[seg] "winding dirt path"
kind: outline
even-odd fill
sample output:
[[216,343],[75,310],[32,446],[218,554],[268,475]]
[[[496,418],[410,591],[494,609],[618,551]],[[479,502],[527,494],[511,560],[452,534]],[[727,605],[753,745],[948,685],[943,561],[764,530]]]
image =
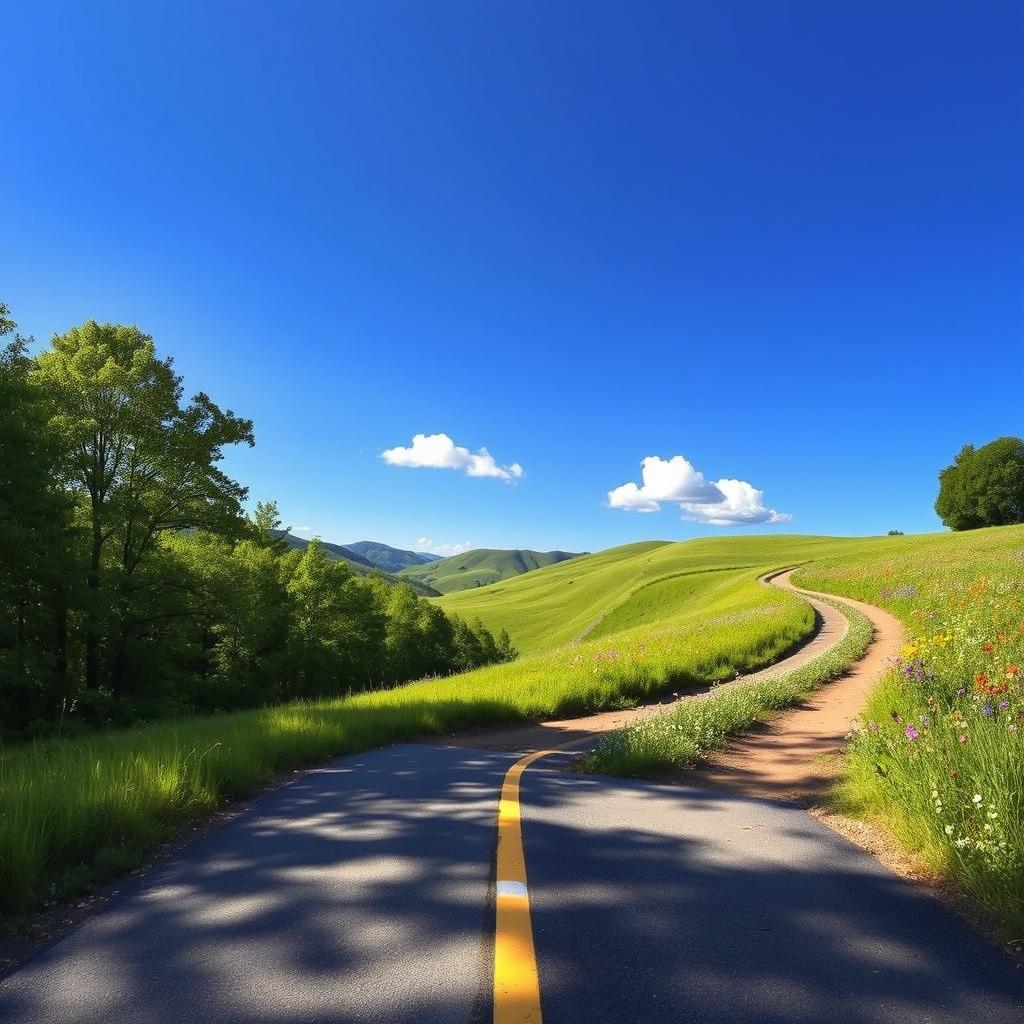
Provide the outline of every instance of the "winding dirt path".
[[[780,790],[792,790],[801,779],[799,765],[805,760],[804,776],[819,775],[819,755],[841,747],[844,735],[873,684],[902,643],[902,626],[885,612],[861,603],[798,590],[790,581],[791,570],[780,570],[764,576],[761,582],[800,594],[814,607],[819,623],[810,640],[790,655],[768,667],[729,682],[635,708],[603,712],[579,718],[485,728],[433,740],[444,745],[498,750],[583,749],[594,745],[602,734],[670,711],[680,702],[696,699],[726,687],[788,672],[826,653],[845,637],[848,627],[847,618],[819,597],[842,601],[858,608],[873,621],[877,638],[863,660],[850,675],[824,688],[797,711],[785,713],[771,723],[787,722],[786,729],[768,739],[771,749],[761,754],[759,737],[766,735],[763,729],[749,735],[755,741],[730,765],[732,746],[714,759],[715,773],[693,783],[753,787],[756,781],[760,787],[756,795],[780,796]],[[766,762],[760,768],[750,760]]]
[[823,597],[854,608],[870,619],[874,629],[874,639],[864,656],[840,679],[819,689],[800,705],[773,718],[769,722],[732,739],[726,747],[695,768],[676,777],[687,784],[717,786],[750,796],[795,800],[806,805],[815,803],[827,792],[840,771],[844,739],[870,693],[906,640],[901,622],[884,610],[855,600],[796,589],[786,571],[772,580],[772,584],[799,594],[819,609],[828,607],[816,599]]

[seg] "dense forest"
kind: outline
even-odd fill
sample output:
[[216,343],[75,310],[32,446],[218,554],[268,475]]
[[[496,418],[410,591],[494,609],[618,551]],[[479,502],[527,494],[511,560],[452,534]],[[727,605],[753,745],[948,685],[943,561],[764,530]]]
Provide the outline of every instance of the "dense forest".
[[219,468],[226,448],[254,444],[253,425],[198,391],[188,399],[170,358],[159,358],[152,339],[136,327],[88,322],[52,339],[50,347],[33,356],[28,342],[17,335],[7,307],[0,304],[0,336],[9,336],[0,350],[0,736],[22,738],[133,722],[158,716],[234,709],[293,699],[337,695],[514,658],[509,638],[457,619],[382,576],[358,576],[314,543],[302,551],[287,550],[274,503],[260,502],[246,515],[247,490]]

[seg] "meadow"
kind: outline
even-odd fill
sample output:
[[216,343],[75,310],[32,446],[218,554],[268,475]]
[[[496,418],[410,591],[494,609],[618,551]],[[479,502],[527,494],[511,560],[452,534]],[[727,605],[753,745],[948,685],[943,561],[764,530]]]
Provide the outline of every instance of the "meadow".
[[[47,896],[62,896],[138,863],[154,845],[227,800],[248,795],[281,772],[383,744],[485,724],[563,716],[634,705],[670,688],[680,690],[728,679],[776,660],[813,630],[813,612],[803,601],[755,582],[762,566],[704,573],[673,587],[622,589],[619,595],[624,628],[576,643],[558,645],[510,663],[340,699],[294,703],[258,710],[191,718],[63,740],[49,740],[3,750],[0,761],[0,908],[9,914],[27,910]],[[662,554],[662,567],[676,573],[679,564]],[[521,585],[563,566],[522,577]],[[603,575],[610,558],[598,559],[597,576]]]
[[896,543],[866,542],[848,552],[814,562],[793,577],[798,584],[863,600],[886,608],[903,621],[910,638],[901,659],[870,698],[850,746],[846,774],[835,798],[839,810],[884,821],[910,849],[920,852],[934,868],[952,878],[1019,936],[1024,925],[1024,700],[1021,690],[1021,670],[1024,666],[1024,527],[1002,527],[950,534],[890,539]]
[[827,537],[766,536],[701,539],[678,543],[651,541],[621,546],[554,565],[493,586],[446,595],[436,602],[446,611],[471,621],[479,617],[488,629],[508,629],[515,646],[523,655],[548,650],[562,644],[609,634],[622,627],[656,621],[685,603],[701,603],[709,587],[739,576],[750,580],[769,568],[796,564],[824,554],[833,554],[859,542]]

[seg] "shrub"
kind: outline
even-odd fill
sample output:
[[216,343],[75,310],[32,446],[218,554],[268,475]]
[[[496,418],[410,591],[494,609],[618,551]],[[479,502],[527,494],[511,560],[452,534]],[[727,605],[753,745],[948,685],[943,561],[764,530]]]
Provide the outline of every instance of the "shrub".
[[1001,437],[977,449],[970,445],[963,446],[954,463],[939,473],[940,489],[934,508],[945,525],[954,530],[965,530],[988,526],[1010,525],[1024,522],[1024,440],[1016,437]]

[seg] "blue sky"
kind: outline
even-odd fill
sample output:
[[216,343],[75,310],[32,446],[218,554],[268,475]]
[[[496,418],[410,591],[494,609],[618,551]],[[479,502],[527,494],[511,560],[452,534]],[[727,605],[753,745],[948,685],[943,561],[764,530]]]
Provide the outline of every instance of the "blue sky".
[[[854,534],[935,529],[936,474],[964,444],[1022,431],[1024,232],[1024,8],[1018,3],[807,2],[597,3],[0,4],[5,41],[0,178],[0,298],[39,341],[84,319],[139,323],[176,362],[187,383],[256,421],[257,447],[230,455],[228,467],[259,498],[277,498],[287,521],[334,540],[595,549],[633,540],[761,530]],[[726,480],[750,483],[786,521],[739,527],[706,524]],[[431,457],[462,468],[413,468],[384,460],[418,461],[413,435],[446,435]],[[641,478],[642,458],[688,461],[651,464],[651,486],[607,494]],[[519,464],[522,476],[498,476],[472,455],[485,446],[497,468]],[[755,508],[757,499],[732,489],[733,507]]]

